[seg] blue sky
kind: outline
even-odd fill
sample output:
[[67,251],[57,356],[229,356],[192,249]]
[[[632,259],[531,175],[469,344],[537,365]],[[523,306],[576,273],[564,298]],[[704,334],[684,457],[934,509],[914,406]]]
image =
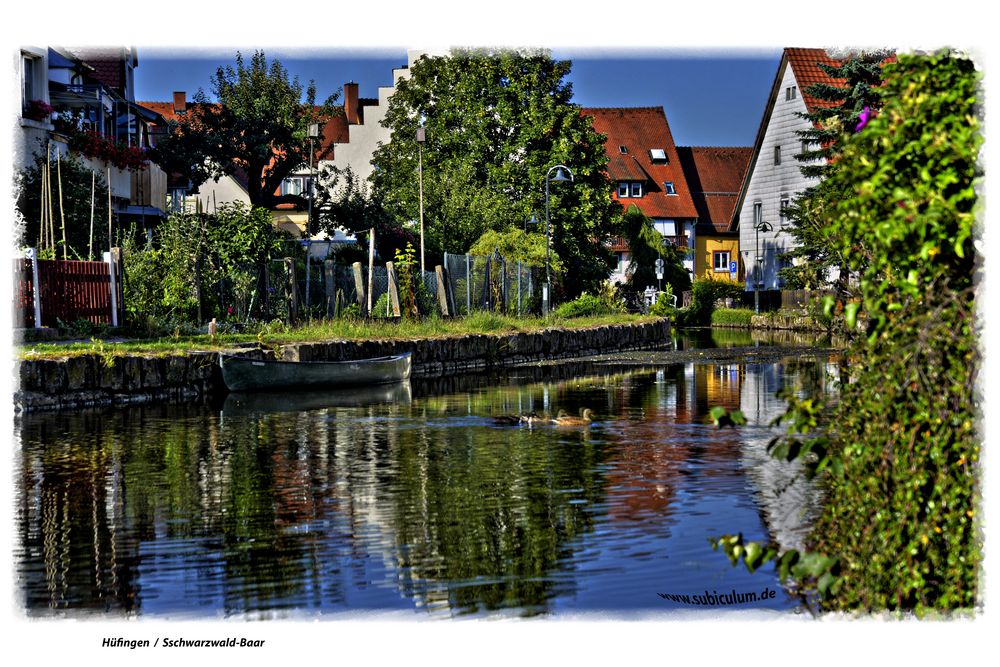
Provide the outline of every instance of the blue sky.
[[[584,106],[664,106],[677,145],[752,146],[780,57],[781,48],[746,51],[593,51],[553,50],[553,56],[574,62],[569,78],[573,86],[575,102]],[[357,81],[361,97],[377,97],[377,87],[390,85],[392,69],[406,64],[406,49],[345,52],[295,52],[272,47],[265,50],[269,58],[277,57],[293,76],[297,74],[303,83],[315,79],[320,99],[340,88],[347,81]],[[202,52],[139,48],[139,66],[136,72],[136,99],[144,101],[168,101],[175,90],[185,90],[190,97],[200,87],[210,94],[210,78],[218,66],[233,63],[237,49],[248,56],[254,48],[214,49]]]

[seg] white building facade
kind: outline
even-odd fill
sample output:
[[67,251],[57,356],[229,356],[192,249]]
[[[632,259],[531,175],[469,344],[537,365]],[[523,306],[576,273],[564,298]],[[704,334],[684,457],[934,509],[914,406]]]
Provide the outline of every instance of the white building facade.
[[834,81],[825,75],[815,63],[836,64],[822,49],[785,49],[757,137],[751,162],[737,205],[731,229],[738,228],[740,235],[740,249],[746,269],[746,290],[779,290],[785,287],[777,272],[789,263],[781,257],[799,244],[788,232],[790,225],[784,211],[803,190],[818,183],[820,179],[804,177],[800,169],[804,163],[795,158],[797,154],[816,148],[806,146],[798,132],[812,128],[811,122],[799,115],[810,112],[815,100],[805,91],[809,86],[819,81],[836,85]]

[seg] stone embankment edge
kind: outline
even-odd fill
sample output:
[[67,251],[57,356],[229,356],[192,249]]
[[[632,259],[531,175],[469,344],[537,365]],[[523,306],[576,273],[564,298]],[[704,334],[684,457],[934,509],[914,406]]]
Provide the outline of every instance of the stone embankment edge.
[[[671,342],[670,324],[666,319],[650,322],[572,329],[552,328],[538,331],[501,334],[472,334],[456,337],[354,341],[338,340],[284,345],[279,350],[282,359],[290,361],[335,361],[370,358],[406,352],[413,353],[413,377],[434,377],[544,360],[590,356],[614,352],[657,349]],[[166,356],[127,356],[105,357],[96,354],[21,361],[18,368],[18,387],[14,395],[15,409],[21,411],[75,409],[99,406],[197,401],[226,391],[219,372],[217,351],[196,351],[183,354]],[[275,351],[243,348],[224,352],[259,358],[274,358]]]

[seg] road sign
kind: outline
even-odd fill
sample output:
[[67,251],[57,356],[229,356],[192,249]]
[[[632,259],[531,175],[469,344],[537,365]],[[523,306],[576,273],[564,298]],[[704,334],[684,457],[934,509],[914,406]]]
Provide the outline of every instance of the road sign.
[[659,272],[662,272],[664,268],[664,262],[662,258],[658,258],[655,263],[656,270]]
[[738,263],[735,261],[731,261],[730,264],[729,270],[731,274],[736,274],[738,271]]

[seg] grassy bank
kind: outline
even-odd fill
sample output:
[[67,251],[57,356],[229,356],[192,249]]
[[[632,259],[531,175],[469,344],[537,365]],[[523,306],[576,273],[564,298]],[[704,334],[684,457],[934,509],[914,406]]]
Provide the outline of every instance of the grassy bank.
[[465,318],[448,319],[430,318],[420,321],[389,321],[344,319],[314,322],[291,328],[279,323],[264,324],[254,333],[219,333],[214,338],[207,335],[177,336],[109,342],[96,338],[85,341],[58,343],[26,343],[15,348],[17,358],[34,359],[90,354],[105,356],[118,356],[131,354],[154,355],[180,354],[193,351],[226,349],[245,343],[258,343],[268,346],[299,342],[315,342],[327,340],[354,340],[430,338],[471,334],[528,332],[552,327],[581,328],[617,324],[633,324],[652,321],[659,318],[638,315],[618,314],[571,318],[512,317],[494,313],[480,312]]

